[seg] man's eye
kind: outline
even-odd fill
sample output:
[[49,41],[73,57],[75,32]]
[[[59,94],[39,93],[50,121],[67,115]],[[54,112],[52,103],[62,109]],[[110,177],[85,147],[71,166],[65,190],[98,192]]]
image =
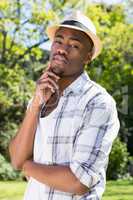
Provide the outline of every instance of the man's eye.
[[60,44],[62,44],[62,42],[57,40],[55,40],[55,43]]
[[71,47],[77,49],[79,48],[77,45],[73,44],[72,43]]

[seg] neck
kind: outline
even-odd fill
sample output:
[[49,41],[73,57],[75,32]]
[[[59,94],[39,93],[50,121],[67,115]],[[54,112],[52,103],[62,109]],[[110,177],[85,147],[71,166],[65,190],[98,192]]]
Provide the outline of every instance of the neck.
[[83,71],[78,74],[76,74],[72,76],[60,77],[62,78],[58,81],[60,93],[61,93],[74,81],[81,75]]

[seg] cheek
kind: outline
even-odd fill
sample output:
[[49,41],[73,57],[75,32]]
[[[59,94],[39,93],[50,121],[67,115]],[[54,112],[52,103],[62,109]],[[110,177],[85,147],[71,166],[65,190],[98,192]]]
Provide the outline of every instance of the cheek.
[[81,51],[80,58],[80,60],[84,65],[88,59],[88,55],[87,51]]
[[50,60],[51,60],[56,51],[57,47],[56,49],[55,45],[53,45],[51,46],[50,55]]
[[82,52],[83,51],[75,52],[74,51],[69,54],[71,56],[69,57],[72,63],[75,63],[79,65],[84,62],[85,57]]
[[58,48],[58,44],[53,43],[51,47],[51,53],[56,51]]
[[55,51],[55,45],[53,43],[51,47],[51,55],[52,53],[53,52]]

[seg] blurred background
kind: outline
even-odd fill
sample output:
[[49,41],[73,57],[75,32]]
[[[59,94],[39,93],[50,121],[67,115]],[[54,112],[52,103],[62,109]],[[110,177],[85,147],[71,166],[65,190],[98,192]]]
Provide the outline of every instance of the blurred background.
[[86,69],[91,79],[99,83],[106,88],[109,93],[113,96],[116,101],[121,125],[118,138],[114,142],[110,157],[107,173],[107,189],[103,198],[105,200],[133,200],[133,135],[133,0],[122,1],[122,0],[57,0],[0,0],[0,200],[18,200],[22,199],[23,194],[26,183],[22,174],[18,171],[13,170],[9,160],[8,146],[10,139],[15,135],[24,115],[27,104],[33,93],[35,86],[35,82],[47,65],[49,58],[50,47],[51,43],[48,39],[45,31],[47,26],[60,20],[67,14],[73,10],[79,10],[83,12],[92,19],[97,29],[97,32],[103,43],[103,48],[102,52]]

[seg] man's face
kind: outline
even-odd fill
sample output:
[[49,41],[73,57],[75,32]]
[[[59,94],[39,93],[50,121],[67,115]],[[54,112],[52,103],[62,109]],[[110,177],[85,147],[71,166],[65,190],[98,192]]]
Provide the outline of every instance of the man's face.
[[91,55],[92,53],[90,52],[91,44],[89,37],[84,33],[83,32],[72,29],[61,27],[62,28],[58,29],[55,35],[54,40],[52,44],[50,58],[51,68],[53,72],[60,76],[65,77],[77,76],[78,75],[82,73],[85,64],[91,60]]

